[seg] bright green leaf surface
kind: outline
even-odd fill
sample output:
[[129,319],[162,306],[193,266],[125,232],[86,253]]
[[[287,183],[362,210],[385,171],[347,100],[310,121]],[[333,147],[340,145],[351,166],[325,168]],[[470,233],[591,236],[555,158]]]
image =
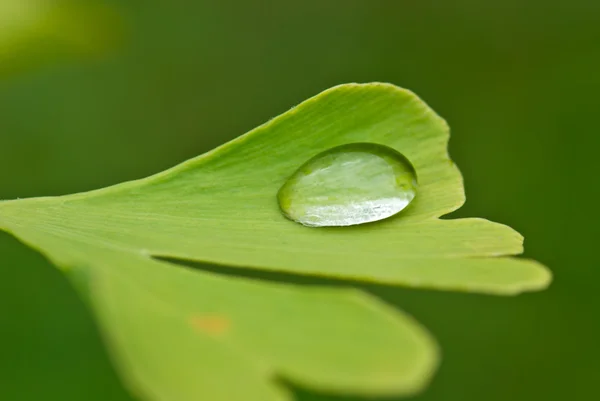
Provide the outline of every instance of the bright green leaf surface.
[[[417,287],[508,294],[545,288],[551,279],[547,269],[535,262],[506,256],[522,253],[522,236],[506,226],[479,219],[442,220],[438,218],[460,207],[465,200],[460,173],[447,156],[448,126],[413,93],[386,84],[348,85],[332,88],[249,133],[213,151],[152,177],[88,193],[55,198],[38,198],[0,203],[0,226],[43,253],[76,281],[95,311],[118,366],[133,391],[150,400],[270,401],[291,399],[278,378],[327,391],[371,395],[408,394],[422,389],[437,366],[436,346],[424,329],[406,316],[359,291],[347,288],[305,287],[221,276],[179,267],[152,257],[168,257],[239,267]],[[372,224],[338,228],[309,228],[287,220],[278,209],[276,193],[288,177],[310,158],[332,147],[355,142],[380,143],[401,152],[414,164],[419,178],[418,195],[409,207],[393,218]]]

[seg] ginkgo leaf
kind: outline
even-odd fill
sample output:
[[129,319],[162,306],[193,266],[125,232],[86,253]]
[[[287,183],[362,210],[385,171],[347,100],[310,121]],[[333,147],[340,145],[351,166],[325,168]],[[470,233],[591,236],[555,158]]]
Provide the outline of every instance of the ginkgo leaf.
[[[422,390],[432,375],[439,359],[435,342],[413,319],[352,287],[302,286],[226,276],[188,269],[166,261],[183,260],[336,279],[495,294],[511,294],[545,288],[552,278],[548,270],[536,262],[512,257],[522,252],[523,238],[509,227],[480,219],[439,220],[465,202],[461,175],[447,155],[448,126],[413,93],[388,84],[349,84],[332,88],[220,148],[151,177],[83,194],[0,202],[0,227],[37,249],[73,278],[96,314],[117,365],[130,388],[143,399],[165,401],[204,399],[215,401],[267,401],[291,399],[280,378],[324,391],[370,395],[402,395]],[[277,191],[300,166],[319,153],[343,144],[368,142],[383,145],[402,153],[414,166],[420,180],[417,195],[409,207],[396,216],[380,222],[348,227],[308,228],[284,218],[277,204]]]

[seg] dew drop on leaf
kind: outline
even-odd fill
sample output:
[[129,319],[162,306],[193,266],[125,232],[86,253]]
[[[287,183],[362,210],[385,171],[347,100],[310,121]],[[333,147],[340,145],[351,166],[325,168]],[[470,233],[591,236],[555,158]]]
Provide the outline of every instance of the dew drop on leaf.
[[277,195],[281,210],[286,217],[303,225],[312,227],[356,225],[385,219],[394,215],[406,208],[415,197],[417,188],[417,179],[414,167],[404,155],[389,147],[372,143],[353,143],[332,148],[317,155],[301,166],[282,186]]

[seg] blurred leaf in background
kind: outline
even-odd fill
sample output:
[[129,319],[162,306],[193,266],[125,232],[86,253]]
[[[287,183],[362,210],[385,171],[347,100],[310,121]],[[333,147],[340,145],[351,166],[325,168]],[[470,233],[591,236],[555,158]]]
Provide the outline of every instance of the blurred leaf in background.
[[0,77],[51,61],[62,56],[90,57],[99,55],[114,47],[121,35],[120,19],[115,10],[98,1],[56,0],[0,0]]
[[[452,126],[451,155],[464,174],[468,203],[452,217],[481,216],[510,225],[526,236],[526,255],[552,267],[556,280],[547,292],[506,299],[474,295],[370,288],[375,294],[415,315],[438,337],[445,359],[431,387],[417,401],[553,401],[598,399],[596,380],[600,375],[598,299],[600,280],[596,251],[600,230],[594,219],[600,192],[596,181],[600,136],[596,135],[600,85],[600,3],[596,0],[507,0],[500,2],[469,0],[435,1],[347,0],[288,2],[259,0],[254,2],[134,0],[97,2],[112,7],[118,4],[128,35],[124,44],[100,59],[61,58],[0,80],[0,199],[78,192],[149,175],[224,143],[325,88],[345,82],[385,81],[409,88],[426,100]],[[89,314],[66,282],[49,263],[4,234],[0,240],[0,401],[120,401],[129,400],[108,362]],[[341,400],[298,389],[299,400]]]

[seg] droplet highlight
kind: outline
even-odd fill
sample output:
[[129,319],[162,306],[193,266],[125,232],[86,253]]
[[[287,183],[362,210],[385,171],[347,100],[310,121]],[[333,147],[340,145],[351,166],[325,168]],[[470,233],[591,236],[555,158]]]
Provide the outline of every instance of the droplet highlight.
[[338,226],[348,226],[378,221],[395,215],[407,207],[415,197],[418,185],[416,172],[410,161],[399,152],[386,146],[372,143],[353,143],[339,146],[320,153],[301,166],[285,183],[278,192],[277,197],[281,210],[286,217],[303,225],[313,227]]

